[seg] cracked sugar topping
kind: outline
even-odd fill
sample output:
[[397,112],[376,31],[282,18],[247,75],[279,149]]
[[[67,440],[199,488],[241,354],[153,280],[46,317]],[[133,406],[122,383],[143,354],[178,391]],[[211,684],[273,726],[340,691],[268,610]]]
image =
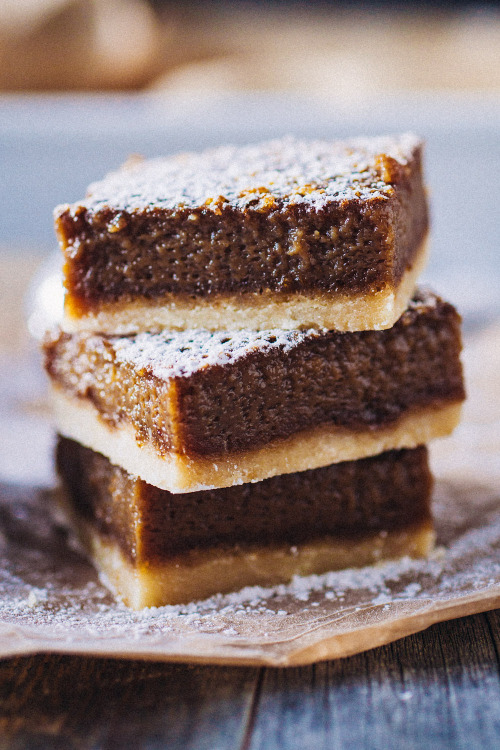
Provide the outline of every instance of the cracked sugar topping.
[[314,209],[320,209],[330,202],[388,196],[392,190],[381,161],[384,156],[390,157],[403,166],[413,159],[422,142],[412,134],[329,142],[296,140],[290,137],[242,147],[227,146],[198,153],[184,153],[176,156],[143,161],[135,159],[89,187],[87,198],[80,204],[94,211],[107,207],[130,212],[156,207],[169,210],[202,208],[218,212],[225,203],[243,210],[250,207],[264,211],[273,210],[278,203],[284,205],[305,204]]
[[[147,332],[125,337],[110,337],[118,362],[127,362],[140,370],[144,369],[161,379],[188,376],[199,370],[209,366],[223,366],[231,364],[253,352],[265,352],[278,348],[285,352],[299,345],[305,340],[328,333],[323,329],[289,330],[274,329],[259,331],[244,330],[211,332],[206,330],[199,329],[180,332],[164,331],[153,333]],[[426,288],[417,290],[403,316],[407,316],[419,309],[436,307],[440,302],[439,298]]]

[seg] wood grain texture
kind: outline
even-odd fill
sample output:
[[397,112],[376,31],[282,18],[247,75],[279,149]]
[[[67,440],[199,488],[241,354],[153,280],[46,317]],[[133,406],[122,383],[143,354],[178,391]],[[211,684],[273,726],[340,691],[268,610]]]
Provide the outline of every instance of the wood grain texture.
[[447,748],[471,750],[500,747],[500,610],[433,626],[427,631],[351,658],[302,668],[264,670],[205,667],[61,656],[35,656],[0,662],[0,750],[101,750],[125,750],[130,748],[204,750],[314,750],[362,748],[372,750]]
[[491,748],[500,746],[500,685],[497,643],[500,630],[500,611],[441,624],[419,634],[351,658],[300,669],[266,671],[252,729],[248,750],[277,749],[368,748],[372,750],[416,750],[432,748]]
[[207,748],[233,749],[240,747],[256,682],[257,671],[107,660],[62,656],[37,656],[5,661],[0,667],[0,748],[59,748],[79,750],[85,748],[177,748],[201,750]]

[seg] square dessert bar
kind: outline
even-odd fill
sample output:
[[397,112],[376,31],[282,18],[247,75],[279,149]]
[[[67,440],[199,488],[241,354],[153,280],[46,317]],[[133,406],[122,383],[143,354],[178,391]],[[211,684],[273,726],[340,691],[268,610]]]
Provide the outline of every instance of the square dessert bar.
[[404,555],[419,557],[429,553],[434,539],[429,507],[432,484],[425,447],[389,452],[370,458],[272,478],[259,483],[176,495],[149,485],[109,462],[107,458],[67,439],[60,437],[57,450],[58,469],[67,490],[67,503],[82,538],[113,589],[133,608],[186,602],[252,585],[270,585],[290,580],[296,574],[322,573],[334,569],[367,564]]
[[55,212],[56,229],[64,255],[65,331],[88,330],[116,334],[157,330],[203,328],[213,330],[321,327],[348,331],[390,328],[406,307],[425,260],[428,212],[422,173],[422,141],[408,134],[392,137],[367,138],[340,142],[301,142],[290,138],[242,147],[230,147],[146,161],[135,160],[91,186],[84,201],[58,207]]
[[457,423],[464,390],[460,358],[460,318],[453,307],[431,293],[417,293],[397,323],[390,330],[349,333],[322,330],[213,332],[203,331],[146,333],[125,337],[98,334],[57,332],[45,341],[45,367],[52,381],[57,431],[101,453],[132,474],[157,487],[176,493],[228,486],[373,455],[389,449],[416,446],[450,433]]

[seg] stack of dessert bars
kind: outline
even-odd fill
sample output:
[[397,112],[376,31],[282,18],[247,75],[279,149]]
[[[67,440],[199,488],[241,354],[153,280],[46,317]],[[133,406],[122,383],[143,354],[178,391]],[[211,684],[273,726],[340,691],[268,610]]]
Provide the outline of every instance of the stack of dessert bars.
[[464,391],[460,361],[460,318],[452,306],[431,293],[414,289],[425,260],[429,219],[418,138],[407,135],[341,142],[302,142],[290,139],[146,161],[134,160],[92,186],[83,202],[56,209],[56,228],[64,257],[65,315],[61,328],[47,335],[44,348],[59,436],[57,462],[75,524],[109,586],[132,608],[187,602],[250,585],[270,585],[303,575],[399,557],[427,555],[434,541],[430,509],[432,482],[425,444],[450,433],[457,423]]

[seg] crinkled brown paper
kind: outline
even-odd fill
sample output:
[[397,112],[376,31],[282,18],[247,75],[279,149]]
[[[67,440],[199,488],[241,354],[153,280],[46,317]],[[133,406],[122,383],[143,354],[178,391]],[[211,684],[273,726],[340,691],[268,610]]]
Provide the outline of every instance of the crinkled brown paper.
[[0,484],[0,656],[46,651],[225,664],[282,665],[302,664],[353,654],[423,629],[436,622],[500,606],[500,326],[474,338],[466,353],[469,397],[463,423],[453,436],[433,447],[433,466],[436,474],[435,507],[438,546],[430,560],[421,561],[404,560],[374,567],[295,579],[290,585],[267,589],[253,588],[185,606],[167,607],[133,612],[113,600],[52,509],[50,493],[9,483]]

